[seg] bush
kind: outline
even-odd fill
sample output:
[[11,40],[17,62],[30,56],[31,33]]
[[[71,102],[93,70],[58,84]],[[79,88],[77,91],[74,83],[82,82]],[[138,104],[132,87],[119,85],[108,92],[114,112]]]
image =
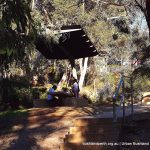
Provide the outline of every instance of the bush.
[[33,99],[39,99],[40,95],[39,89],[37,88],[33,88],[32,91],[32,95]]
[[11,89],[11,91],[8,96],[9,103],[12,109],[18,109],[19,107],[19,97],[16,91],[14,90],[16,89]]
[[30,86],[29,82],[26,78],[20,77],[17,78],[16,76],[14,77],[13,77],[9,79],[6,79],[8,78],[2,80],[1,83],[2,87],[3,87],[1,92],[2,98],[1,103],[3,107],[0,108],[3,110],[8,109],[10,107],[13,109],[18,109],[21,104],[23,107],[27,107],[28,108],[33,106],[33,104],[31,96],[31,91],[29,86]]
[[81,93],[81,95],[82,95],[88,98],[89,100],[90,98],[91,103],[98,104],[110,103],[112,100],[112,96],[115,90],[115,86],[118,84],[119,80],[120,80],[118,76],[119,76],[117,73],[117,75],[113,73],[108,73],[110,74],[106,74],[104,77],[100,77],[100,76],[95,79],[95,86],[93,82],[91,85],[84,87]]
[[40,88],[34,88],[32,89],[32,93],[33,99],[43,99],[47,98],[47,88],[42,88],[44,87]]
[[19,101],[20,105],[21,105],[26,108],[30,108],[33,107],[33,100],[32,93],[31,89],[25,88],[21,88],[23,89],[19,89],[16,91],[19,98]]
[[138,99],[136,100],[141,100],[142,96],[142,93],[147,92],[149,92],[150,86],[150,78],[149,78],[145,76],[139,76],[135,78],[133,79],[135,79],[133,84],[134,94],[134,98]]
[[23,88],[29,88],[30,86],[30,84],[29,79],[23,76],[19,77],[21,76],[13,76],[15,77],[11,77],[9,80],[10,84],[14,87]]

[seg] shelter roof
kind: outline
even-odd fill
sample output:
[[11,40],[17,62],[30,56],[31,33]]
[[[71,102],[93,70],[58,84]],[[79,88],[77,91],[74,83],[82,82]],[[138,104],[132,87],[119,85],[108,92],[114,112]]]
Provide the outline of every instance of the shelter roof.
[[46,40],[46,38],[45,37],[40,35],[37,39],[35,44],[38,51],[40,51],[46,58],[51,59],[75,59],[87,57],[90,57],[98,55],[98,53],[95,47],[90,40],[80,25],[74,25],[70,26],[63,26],[58,34],[60,34],[59,43]]

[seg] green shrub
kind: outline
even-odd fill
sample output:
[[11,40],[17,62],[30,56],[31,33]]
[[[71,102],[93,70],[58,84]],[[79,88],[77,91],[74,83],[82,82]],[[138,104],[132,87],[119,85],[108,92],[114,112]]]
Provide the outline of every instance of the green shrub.
[[47,88],[41,87],[37,88],[34,88],[32,89],[32,93],[33,99],[46,99],[47,97]]
[[19,102],[18,95],[17,95],[15,87],[14,87],[9,79],[4,79],[1,81],[2,87],[3,87],[1,91],[2,95],[2,102],[1,102],[3,106],[2,110],[3,108],[4,110],[10,107],[13,109],[17,109],[19,106]]
[[25,108],[29,108],[33,107],[33,100],[32,93],[31,89],[25,88],[21,88],[23,89],[18,89],[17,92],[19,99],[19,101],[20,105],[24,107]]
[[14,87],[23,88],[29,88],[30,86],[30,84],[29,79],[23,76],[19,77],[21,76],[15,76],[9,79],[10,84]]
[[39,89],[37,88],[33,88],[32,91],[32,95],[33,99],[39,99],[40,95]]
[[47,97],[47,88],[41,88],[39,89],[40,93],[40,99],[46,99]]
[[16,89],[12,89],[11,92],[12,93],[9,93],[8,97],[9,103],[12,109],[18,109],[19,107],[19,97],[16,91],[14,90]]
[[1,82],[3,88],[2,89],[1,94],[2,92],[1,96],[2,94],[2,99],[1,103],[3,107],[0,108],[3,110],[7,109],[11,107],[13,109],[18,109],[21,104],[23,107],[27,107],[28,108],[33,106],[33,102],[32,101],[30,87],[29,82],[26,78],[22,77],[15,77],[17,76],[13,77],[9,79],[3,79]]
[[142,93],[147,92],[149,92],[150,86],[150,78],[149,78],[146,76],[139,76],[135,78],[134,79],[133,86],[134,94],[134,98],[138,99],[136,100],[141,100],[142,97]]

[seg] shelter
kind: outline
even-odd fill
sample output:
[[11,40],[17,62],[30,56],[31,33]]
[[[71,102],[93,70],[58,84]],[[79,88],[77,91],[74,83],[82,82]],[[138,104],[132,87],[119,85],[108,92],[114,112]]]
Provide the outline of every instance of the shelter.
[[39,51],[48,59],[67,59],[72,60],[80,58],[89,57],[95,56],[99,54],[94,46],[84,31],[80,25],[74,25],[70,26],[63,26],[58,34],[60,35],[59,42],[49,41],[43,36],[40,35],[37,39],[35,44],[38,51]]

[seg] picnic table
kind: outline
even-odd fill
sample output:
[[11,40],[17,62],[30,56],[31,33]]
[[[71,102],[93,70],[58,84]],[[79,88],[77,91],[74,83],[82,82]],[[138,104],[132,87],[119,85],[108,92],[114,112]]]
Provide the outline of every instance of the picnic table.
[[55,97],[55,96],[59,98],[55,100],[54,99],[54,103],[57,105],[58,103],[58,105],[69,106],[74,106],[87,107],[88,105],[88,101],[86,99],[82,98],[78,98],[74,97],[72,93],[68,93],[61,91],[57,92],[48,92],[48,94],[49,94]]
[[57,92],[48,92],[48,94],[53,96],[56,97],[52,102],[54,103],[52,104],[58,106],[56,105],[60,106],[59,105],[61,106],[64,105],[64,102],[66,98],[70,98],[69,99],[74,96],[72,95],[74,94],[63,92],[64,91],[61,91]]
[[48,92],[48,96],[49,95],[55,96],[61,99],[64,98],[69,97],[73,97],[73,94],[60,91],[58,92]]

